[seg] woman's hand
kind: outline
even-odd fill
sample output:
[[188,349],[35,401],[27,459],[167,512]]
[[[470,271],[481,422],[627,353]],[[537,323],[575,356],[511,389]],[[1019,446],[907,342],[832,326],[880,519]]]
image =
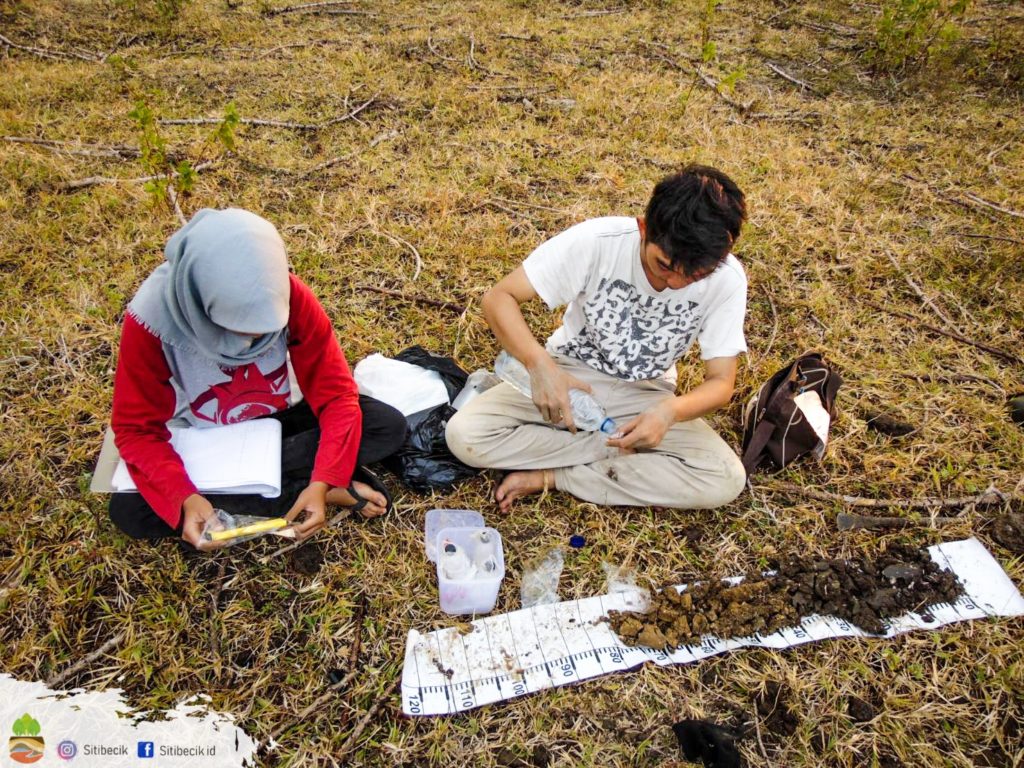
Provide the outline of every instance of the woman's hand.
[[323,527],[326,522],[326,499],[329,485],[320,481],[314,481],[309,484],[299,495],[289,512],[285,516],[285,520],[294,521],[302,512],[306,513],[303,521],[294,527],[300,539],[305,538]]
[[627,451],[639,449],[651,449],[658,446],[668,430],[676,421],[674,409],[672,405],[674,398],[668,398],[643,412],[620,428],[618,435],[608,440],[607,445]]
[[225,544],[202,539],[203,530],[207,520],[215,517],[215,511],[212,505],[206,498],[199,494],[191,494],[183,504],[182,539],[197,549],[206,551],[223,547]]

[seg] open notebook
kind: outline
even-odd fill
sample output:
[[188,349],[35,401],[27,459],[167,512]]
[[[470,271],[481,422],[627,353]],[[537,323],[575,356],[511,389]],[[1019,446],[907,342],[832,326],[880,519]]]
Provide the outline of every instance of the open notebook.
[[[214,428],[171,428],[171,444],[182,458],[187,474],[201,492],[211,494],[223,493],[258,494],[268,498],[277,498],[281,492],[281,423],[273,419],[257,419]],[[94,492],[117,492],[137,490],[125,463],[117,454],[112,432],[108,430],[91,487]]]

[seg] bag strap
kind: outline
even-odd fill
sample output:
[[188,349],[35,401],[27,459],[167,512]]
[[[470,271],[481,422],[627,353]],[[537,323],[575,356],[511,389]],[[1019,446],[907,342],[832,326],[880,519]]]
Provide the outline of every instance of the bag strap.
[[748,478],[756,468],[761,459],[761,455],[776,427],[775,423],[764,417],[758,424],[748,445],[742,456],[742,462]]

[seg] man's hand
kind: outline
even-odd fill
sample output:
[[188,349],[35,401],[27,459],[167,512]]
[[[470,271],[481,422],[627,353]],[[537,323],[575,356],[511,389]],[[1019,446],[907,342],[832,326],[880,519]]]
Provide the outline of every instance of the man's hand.
[[320,480],[310,483],[299,495],[289,512],[285,515],[285,519],[293,521],[303,512],[307,513],[302,522],[294,527],[300,539],[305,538],[324,526],[326,522],[325,508],[328,485]]
[[619,448],[626,451],[638,449],[651,449],[658,446],[666,433],[676,420],[673,404],[674,398],[670,397],[643,412],[620,428],[619,435],[608,440],[607,445]]
[[588,392],[592,391],[590,385],[559,369],[551,357],[544,353],[533,364],[529,369],[530,373],[532,398],[545,421],[556,425],[562,423],[572,432],[576,431],[569,396],[569,389],[578,389]]
[[222,543],[209,541],[202,538],[203,528],[208,519],[215,517],[215,512],[213,506],[206,498],[199,494],[193,494],[186,498],[183,507],[182,539],[197,549],[207,551],[225,546],[226,542]]

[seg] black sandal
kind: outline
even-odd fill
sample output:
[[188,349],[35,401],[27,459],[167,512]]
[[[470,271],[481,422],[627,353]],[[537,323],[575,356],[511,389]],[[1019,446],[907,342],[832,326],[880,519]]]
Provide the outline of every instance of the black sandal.
[[[358,465],[353,473],[352,480],[364,483],[383,495],[386,501],[384,515],[393,510],[393,503],[391,495],[383,481],[373,472],[363,465]],[[370,502],[355,490],[353,482],[346,490],[356,500],[356,504],[349,507],[352,512],[360,512]],[[361,520],[369,519],[360,513]]]

